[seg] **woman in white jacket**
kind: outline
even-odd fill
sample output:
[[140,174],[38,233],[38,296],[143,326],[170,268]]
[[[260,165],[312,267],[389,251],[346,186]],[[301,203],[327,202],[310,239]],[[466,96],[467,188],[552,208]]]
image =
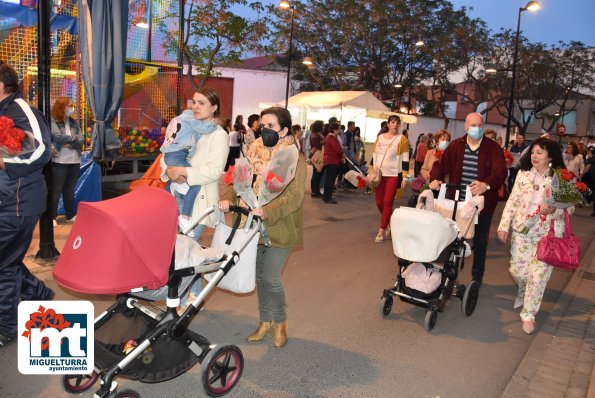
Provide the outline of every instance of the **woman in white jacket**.
[[[513,308],[523,307],[520,314],[522,322],[522,330],[530,335],[535,329],[535,316],[540,307],[546,285],[552,273],[552,266],[536,259],[535,254],[539,240],[549,232],[550,220],[554,218],[556,236],[562,236],[564,229],[564,214],[562,210],[545,204],[545,188],[551,186],[553,168],[564,168],[561,150],[556,142],[546,138],[540,138],[533,143],[530,149],[531,156],[522,157],[520,165],[520,170],[509,198],[506,204],[498,229],[498,239],[505,244],[508,236],[508,231],[512,226],[510,273],[518,287],[518,294],[514,302]],[[538,221],[530,228],[526,234],[522,232],[533,216],[538,216]]]
[[[161,178],[164,182],[169,180],[180,183],[186,182],[190,185],[197,185],[201,187],[194,204],[192,218],[195,219],[205,212],[210,206],[217,205],[219,200],[219,180],[223,173],[229,151],[228,134],[219,124],[215,131],[202,137],[197,143],[195,153],[189,161],[192,167],[171,166],[167,167],[162,159],[162,174]],[[208,121],[216,121],[219,115],[221,107],[221,100],[217,91],[209,87],[202,87],[194,93],[191,109],[196,119]],[[214,226],[215,220],[213,214],[205,219],[194,229],[195,239],[198,240],[205,226]],[[190,287],[187,302],[193,300],[200,291],[200,282],[198,281]]]

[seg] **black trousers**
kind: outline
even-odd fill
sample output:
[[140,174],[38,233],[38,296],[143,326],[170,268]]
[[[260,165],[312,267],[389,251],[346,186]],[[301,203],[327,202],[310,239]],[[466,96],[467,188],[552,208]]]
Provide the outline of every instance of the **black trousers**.
[[475,227],[475,232],[473,240],[473,254],[472,277],[475,280],[482,280],[485,270],[485,262],[491,222],[493,214],[480,214],[478,217],[478,223]]
[[52,165],[52,177],[53,199],[53,218],[56,219],[60,195],[62,195],[66,219],[71,219],[76,215],[75,200],[75,188],[79,178],[80,170],[80,163],[70,164],[54,163]]
[[0,216],[0,333],[6,336],[14,338],[17,334],[18,303],[22,300],[41,300],[49,298],[51,291],[45,284],[34,276],[22,262],[32,241],[32,234],[39,217],[27,216]]
[[325,166],[324,169],[326,172],[326,177],[325,181],[324,186],[323,200],[330,200],[332,197],[332,190],[334,186],[340,167],[339,165],[328,164],[330,165]]
[[319,194],[321,186],[320,187],[321,181],[321,179],[324,171],[324,167],[319,173],[313,165],[313,169],[311,181],[311,193],[315,193]]

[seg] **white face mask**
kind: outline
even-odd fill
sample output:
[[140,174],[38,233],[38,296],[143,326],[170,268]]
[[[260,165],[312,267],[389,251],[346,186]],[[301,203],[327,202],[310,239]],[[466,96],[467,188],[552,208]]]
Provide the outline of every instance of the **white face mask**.
[[74,107],[70,107],[66,109],[66,116],[69,117],[73,115],[74,113]]
[[449,143],[448,141],[439,141],[438,144],[438,149],[442,150],[443,152],[446,149]]

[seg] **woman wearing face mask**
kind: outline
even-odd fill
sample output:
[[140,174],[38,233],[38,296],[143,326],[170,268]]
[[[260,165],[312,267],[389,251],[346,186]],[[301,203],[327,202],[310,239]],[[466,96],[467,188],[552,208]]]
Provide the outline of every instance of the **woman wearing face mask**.
[[[270,239],[270,246],[265,246],[261,240],[258,246],[256,261],[256,283],[260,321],[257,329],[246,338],[249,342],[260,341],[268,334],[272,335],[274,347],[281,348],[287,343],[287,304],[281,274],[292,246],[302,244],[303,222],[303,198],[305,189],[306,169],[306,162],[303,156],[299,154],[291,128],[291,116],[287,110],[279,107],[271,107],[261,112],[262,129],[260,138],[254,141],[247,157],[253,168],[259,170],[253,189],[258,196],[260,184],[268,184],[267,180],[261,175],[267,166],[273,155],[291,154],[290,158],[296,160],[286,165],[289,170],[295,170],[294,177],[282,182],[284,189],[260,208],[253,209],[252,213],[262,218]],[[229,211],[230,201],[222,200],[219,207],[225,212]]]
[[451,140],[451,134],[446,130],[440,130],[434,134],[434,138],[436,142],[436,148],[428,150],[424,159],[424,161],[420,171],[420,173],[425,180],[429,178],[432,167],[435,162],[441,158],[442,154],[447,147]]
[[70,223],[74,222],[76,214],[75,197],[75,187],[79,178],[81,156],[84,138],[79,125],[73,118],[74,112],[74,107],[72,101],[66,97],[61,97],[56,99],[51,112],[51,130],[53,150],[52,165],[53,208],[52,211],[54,226],[57,226],[56,218],[59,200],[62,194],[65,213],[66,222]]
[[579,152],[578,145],[574,142],[569,142],[566,148],[564,155],[564,162],[566,169],[574,174],[577,179],[583,173],[584,169],[584,161],[583,157]]

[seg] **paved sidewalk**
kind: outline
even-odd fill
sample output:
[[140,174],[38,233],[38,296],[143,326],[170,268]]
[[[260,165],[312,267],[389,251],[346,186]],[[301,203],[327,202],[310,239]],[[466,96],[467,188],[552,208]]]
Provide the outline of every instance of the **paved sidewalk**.
[[[561,397],[574,398],[582,397],[595,398],[595,372],[593,367],[595,360],[595,320],[594,313],[595,291],[595,239],[592,239],[582,259],[581,264],[560,296],[554,310],[549,316],[545,324],[540,328],[523,359],[511,379],[502,396],[506,398],[528,397],[533,398]],[[595,218],[590,224],[595,231]]]

